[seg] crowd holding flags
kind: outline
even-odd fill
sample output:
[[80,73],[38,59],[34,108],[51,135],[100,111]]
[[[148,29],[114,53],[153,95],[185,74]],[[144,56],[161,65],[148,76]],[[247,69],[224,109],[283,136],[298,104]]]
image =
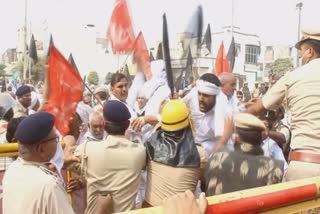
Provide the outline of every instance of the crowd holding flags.
[[[143,73],[146,80],[151,79],[150,62],[161,59],[165,60],[168,82],[170,88],[172,92],[172,96],[176,89],[180,89],[186,87],[196,80],[193,70],[194,59],[198,60],[201,55],[201,49],[204,49],[204,55],[206,56],[212,53],[212,40],[210,23],[208,24],[204,35],[202,34],[203,26],[203,11],[201,6],[198,6],[192,16],[185,30],[184,36],[180,38],[183,46],[182,60],[186,61],[180,73],[173,75],[172,70],[169,43],[167,21],[165,13],[163,16],[163,36],[162,40],[155,49],[155,58],[152,52],[148,50],[142,31],[135,37],[127,0],[116,0],[115,4],[107,29],[106,37],[112,49],[113,53],[122,54],[132,54],[133,61]],[[71,110],[75,108],[75,103],[81,99],[81,94],[84,89],[82,81],[72,55],[70,54],[68,62],[54,46],[52,35],[50,35],[50,42],[47,57],[50,56],[49,61],[48,79],[50,88],[48,102],[46,106],[46,110],[52,112],[56,117],[60,117],[56,122],[59,130],[62,134],[67,133],[67,124],[58,124],[70,115]],[[213,72],[218,75],[224,72],[232,72],[235,59],[235,44],[233,36],[227,56],[222,41],[216,58]],[[38,59],[34,37],[32,34],[29,50],[29,56],[35,64]],[[127,62],[125,61],[120,72],[125,73],[131,80]],[[63,97],[64,92],[72,95],[72,99],[68,100]],[[57,97],[63,99],[58,101],[67,107],[58,106]],[[58,115],[57,112],[65,112]],[[63,84],[60,80],[63,79]]]

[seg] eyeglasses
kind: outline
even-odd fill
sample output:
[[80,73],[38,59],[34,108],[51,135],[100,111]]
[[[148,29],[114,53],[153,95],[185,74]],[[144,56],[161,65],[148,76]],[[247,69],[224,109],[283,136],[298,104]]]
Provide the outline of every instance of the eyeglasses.
[[55,136],[55,137],[47,139],[48,140],[41,141],[41,143],[45,143],[51,141],[55,139],[57,144],[58,143],[59,143],[60,140],[59,136]]

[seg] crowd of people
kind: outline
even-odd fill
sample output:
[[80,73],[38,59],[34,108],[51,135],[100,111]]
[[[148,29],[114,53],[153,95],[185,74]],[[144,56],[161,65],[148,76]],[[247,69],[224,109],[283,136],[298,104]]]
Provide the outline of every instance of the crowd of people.
[[[304,38],[295,45],[301,52],[301,57],[304,65],[286,74],[276,83],[256,83],[254,90],[250,91],[246,82],[240,89],[235,75],[231,73],[222,73],[218,77],[211,73],[205,73],[181,93],[172,95],[166,79],[165,63],[161,60],[151,62],[152,79],[142,83],[134,80],[130,89],[128,85],[129,77],[119,72],[113,74],[109,83],[91,87],[91,91],[85,91],[70,121],[68,135],[62,136],[54,125],[56,119],[52,114],[42,111],[42,104],[46,102],[46,87],[41,81],[36,85],[21,84],[13,94],[12,89],[0,94],[0,131],[1,143],[19,142],[19,157],[0,157],[0,167],[4,174],[2,182],[3,194],[3,213],[107,213],[127,211],[143,207],[163,206],[165,213],[205,213],[207,203],[205,197],[320,175],[320,161],[318,141],[320,137],[319,86],[320,31],[303,31]],[[68,197],[68,193],[73,195],[72,205]],[[66,171],[72,175],[66,179]]]

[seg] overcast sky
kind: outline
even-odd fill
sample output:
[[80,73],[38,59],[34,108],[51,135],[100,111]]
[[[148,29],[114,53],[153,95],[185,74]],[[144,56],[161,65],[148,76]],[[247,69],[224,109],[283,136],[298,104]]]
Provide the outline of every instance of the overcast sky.
[[[49,31],[54,35],[55,44],[62,49],[70,52],[74,51],[85,42],[87,38],[91,38],[97,32],[104,37],[114,4],[114,0],[28,0],[28,24],[33,32],[40,32],[40,30],[47,26]],[[161,39],[162,21],[162,14],[166,11],[168,20],[171,40],[176,37],[176,33],[180,32],[185,28],[190,17],[193,11],[198,4],[202,4],[204,11],[204,20],[205,24],[210,23],[213,31],[218,30],[222,26],[231,25],[231,11],[232,0],[128,0],[136,34],[141,30],[145,37],[148,46],[153,45],[155,41]],[[297,33],[298,13],[296,9],[297,0],[234,0],[234,25],[240,27],[242,32],[255,34],[259,35],[264,44],[278,44],[291,45],[295,43],[297,39]],[[0,54],[7,48],[12,48],[17,46],[17,31],[18,27],[23,25],[24,21],[24,5],[25,0],[1,0],[2,11],[0,14],[0,23],[3,28],[1,37],[0,48]],[[301,24],[302,28],[307,27],[319,27],[320,13],[319,14],[320,0],[302,0],[303,4]],[[97,27],[93,29],[84,28],[85,24],[93,24]],[[40,33],[37,37],[44,37]]]

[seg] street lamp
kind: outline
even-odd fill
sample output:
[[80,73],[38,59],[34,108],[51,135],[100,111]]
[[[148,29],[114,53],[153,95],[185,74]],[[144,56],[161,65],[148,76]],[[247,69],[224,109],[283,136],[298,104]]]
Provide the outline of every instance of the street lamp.
[[[299,11],[298,22],[298,37],[297,41],[301,40],[300,39],[300,35],[301,29],[300,30],[301,24],[301,12],[303,4],[302,2],[298,2],[300,3],[296,4],[296,9],[300,10]],[[297,52],[296,64],[298,68],[299,65],[299,54]]]

